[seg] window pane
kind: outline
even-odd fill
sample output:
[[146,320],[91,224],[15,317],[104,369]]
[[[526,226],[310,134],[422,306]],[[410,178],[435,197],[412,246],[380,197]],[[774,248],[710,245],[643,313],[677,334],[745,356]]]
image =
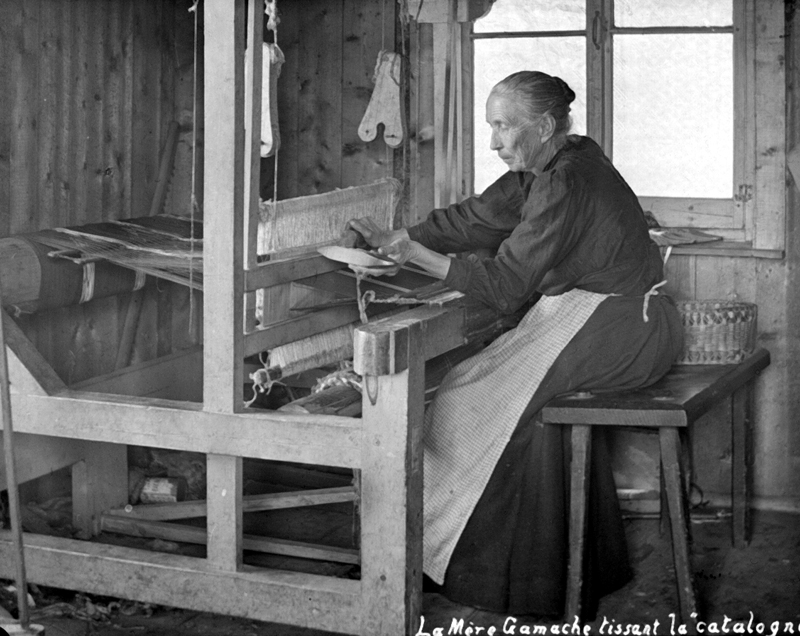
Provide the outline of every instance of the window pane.
[[614,163],[637,194],[647,196],[731,198],[733,188],[733,40],[731,34],[681,34],[677,35],[636,35],[616,36],[614,40],[614,88],[613,149]]
[[561,77],[576,92],[576,99],[571,106],[573,121],[572,132],[585,135],[586,125],[586,57],[584,37],[565,37],[561,38],[523,38],[474,40],[474,118],[475,192],[480,193],[507,170],[507,166],[490,148],[491,130],[485,119],[485,106],[491,88],[498,82],[514,72],[522,70],[537,70]]
[[488,14],[474,22],[474,32],[508,32],[531,31],[569,30],[582,30],[586,29],[585,16],[585,0],[560,0],[556,2],[549,0],[496,0]]
[[615,25],[623,27],[684,26],[729,26],[733,24],[732,7],[733,0],[615,0]]

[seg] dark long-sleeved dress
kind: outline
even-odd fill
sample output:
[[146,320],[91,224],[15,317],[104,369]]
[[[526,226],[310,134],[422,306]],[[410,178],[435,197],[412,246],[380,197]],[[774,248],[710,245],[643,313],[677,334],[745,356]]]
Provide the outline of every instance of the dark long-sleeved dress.
[[[575,289],[607,295],[553,362],[521,416],[451,554],[441,590],[453,600],[476,607],[515,614],[559,615],[563,612],[566,580],[568,488],[568,449],[561,426],[544,425],[536,418],[543,405],[558,394],[579,390],[623,389],[649,385],[665,374],[682,347],[682,333],[677,312],[668,297],[651,293],[663,276],[662,260],[656,245],[651,241],[638,199],[595,142],[586,137],[571,136],[538,177],[528,173],[506,173],[480,196],[431,213],[425,221],[408,229],[410,238],[440,253],[463,252],[487,247],[497,251],[493,258],[471,257],[453,260],[444,283],[506,313],[516,311],[538,293],[553,297]],[[600,595],[624,585],[629,576],[625,539],[605,445],[594,435],[585,604],[591,609]],[[477,432],[487,423],[470,422]]]

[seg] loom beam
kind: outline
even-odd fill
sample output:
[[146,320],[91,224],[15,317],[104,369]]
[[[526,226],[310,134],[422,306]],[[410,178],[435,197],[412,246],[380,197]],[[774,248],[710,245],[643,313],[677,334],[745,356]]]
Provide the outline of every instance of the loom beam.
[[[0,239],[0,282],[4,291],[3,306],[15,312],[33,312],[78,304],[84,296],[84,283],[87,272],[85,267],[69,260],[49,257],[51,249],[37,242],[35,233]],[[93,292],[90,298],[100,298],[132,291],[136,285],[136,275],[134,271],[103,261],[92,262]]]

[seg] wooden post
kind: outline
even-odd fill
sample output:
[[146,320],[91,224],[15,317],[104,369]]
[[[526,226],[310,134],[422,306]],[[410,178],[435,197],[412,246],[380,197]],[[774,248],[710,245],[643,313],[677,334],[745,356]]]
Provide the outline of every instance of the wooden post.
[[238,571],[242,564],[242,545],[243,541],[242,522],[242,458],[222,455],[207,454],[207,525],[208,545],[207,560],[214,569],[226,571]]
[[100,442],[80,441],[84,460],[72,465],[73,523],[80,531],[84,539],[99,534],[99,523],[101,514],[105,511],[123,506],[128,503],[128,469],[126,445]]
[[[221,413],[235,413],[243,408],[243,237],[245,139],[244,132],[244,0],[208,0],[203,3],[205,31],[204,59],[205,63],[204,102],[205,114],[204,243],[204,410]],[[242,472],[240,458],[209,453],[207,464],[208,490],[208,561],[216,570],[235,571],[240,567],[242,538],[241,523]]]
[[751,416],[753,383],[749,382],[734,393],[731,398],[732,454],[731,488],[732,502],[732,522],[733,544],[735,548],[744,548],[748,543],[748,521],[749,511],[748,498],[750,471]]
[[682,469],[680,461],[680,441],[678,429],[674,427],[659,427],[662,470],[667,499],[672,536],[672,543],[674,563],[678,584],[680,615],[683,622],[689,624],[693,619],[692,614],[698,612],[692,570],[689,543],[689,521],[686,513]]
[[[264,4],[263,0],[255,0],[248,3],[247,20],[247,44],[245,66],[246,71],[245,100],[245,138],[244,183],[245,191],[244,256],[247,269],[254,269],[257,263],[257,245],[259,216],[261,147],[263,38]],[[246,294],[245,301],[245,331],[252,331],[256,326],[256,300],[258,291]]]
[[572,621],[576,616],[580,621],[582,608],[583,564],[587,524],[587,511],[590,479],[591,439],[591,426],[574,424],[571,428],[571,470],[568,577],[565,620]]
[[450,45],[451,28],[445,23],[435,23],[433,27],[433,63],[434,85],[434,102],[437,106],[434,115],[434,208],[446,207],[450,203],[448,188],[450,176],[446,172],[447,117],[449,98],[447,91],[447,82]]
[[416,633],[421,609],[422,557],[422,429],[424,410],[424,341],[422,324],[404,325],[400,320],[392,331],[375,334],[357,330],[355,342],[355,368],[364,377],[361,500],[361,584],[362,610],[361,635],[366,636],[393,636]]

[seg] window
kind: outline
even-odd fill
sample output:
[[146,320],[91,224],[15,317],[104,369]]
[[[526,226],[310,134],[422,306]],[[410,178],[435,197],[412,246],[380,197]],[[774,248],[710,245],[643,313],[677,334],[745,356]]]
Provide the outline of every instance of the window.
[[[474,77],[474,190],[479,193],[506,169],[489,149],[489,129],[485,122],[485,103],[491,86],[511,72],[523,69],[540,70],[564,78],[578,96],[572,107],[573,133],[589,135],[599,142],[636,193],[645,209],[651,211],[662,225],[701,227],[729,239],[768,249],[783,249],[784,193],[783,30],[783,3],[773,0],[669,0],[496,0],[490,12],[473,24]],[[755,73],[755,59],[759,59],[759,75]]]

